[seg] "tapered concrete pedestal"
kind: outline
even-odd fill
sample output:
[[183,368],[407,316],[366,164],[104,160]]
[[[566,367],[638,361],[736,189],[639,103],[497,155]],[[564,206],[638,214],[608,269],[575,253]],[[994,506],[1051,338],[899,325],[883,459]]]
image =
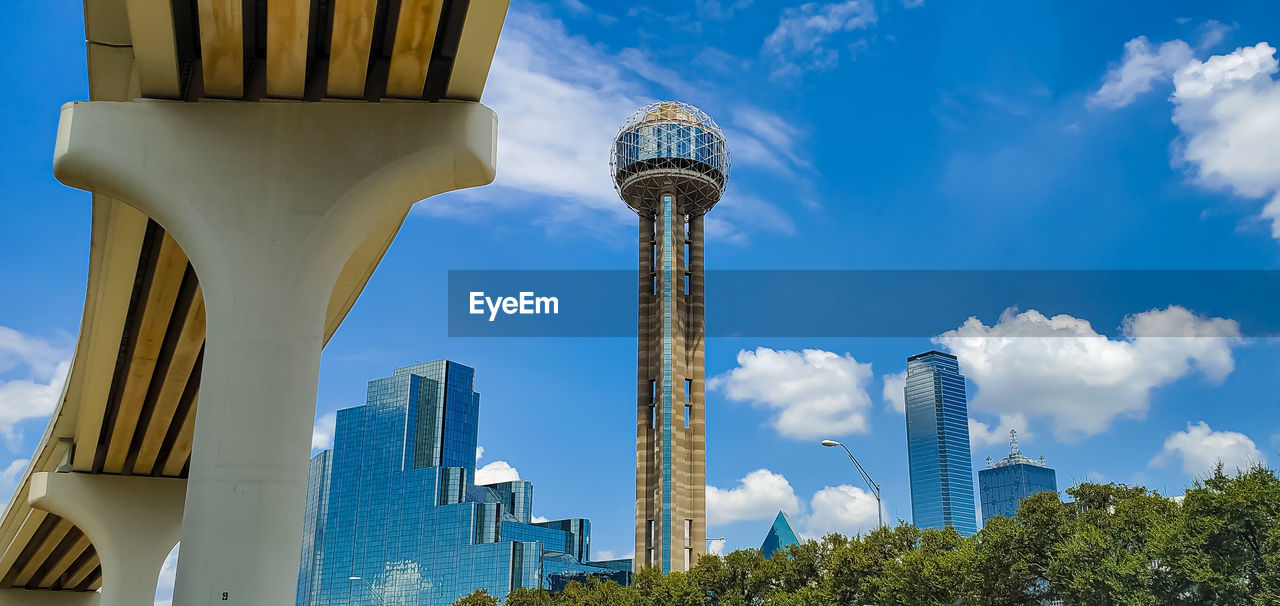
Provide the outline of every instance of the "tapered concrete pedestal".
[[[154,603],[158,580],[164,561],[177,542],[183,516],[183,504],[186,481],[181,479],[42,472],[32,475],[29,496],[31,506],[57,515],[70,521],[83,531],[97,551],[102,569],[101,606],[134,606]],[[75,604],[82,597],[68,592],[41,592],[73,601],[59,603]]]
[[64,105],[54,163],[55,176],[66,185],[101,193],[139,208],[166,229],[185,250],[200,280],[207,309],[207,337],[182,533],[182,549],[174,600],[175,605],[260,606],[293,604],[296,587],[308,461],[326,311],[339,275],[365,241],[390,241],[411,204],[438,193],[489,183],[494,176],[496,119],[491,110],[476,103],[283,103],[138,101],[129,103],[89,102]]

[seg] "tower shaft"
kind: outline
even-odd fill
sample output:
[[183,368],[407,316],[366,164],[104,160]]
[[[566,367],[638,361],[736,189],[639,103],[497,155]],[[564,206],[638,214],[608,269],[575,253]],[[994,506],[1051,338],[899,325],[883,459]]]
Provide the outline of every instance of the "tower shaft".
[[688,570],[705,551],[705,328],[703,253],[703,215],[687,213],[675,193],[663,193],[653,206],[655,214],[640,214],[639,231],[636,517],[635,567],[658,567],[664,572]]

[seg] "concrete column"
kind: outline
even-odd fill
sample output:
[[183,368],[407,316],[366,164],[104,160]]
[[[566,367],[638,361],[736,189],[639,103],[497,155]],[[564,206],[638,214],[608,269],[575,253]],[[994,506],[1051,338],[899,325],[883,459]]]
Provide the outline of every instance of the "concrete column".
[[17,589],[0,589],[0,604],[7,606],[101,606],[100,594],[95,592],[50,591]]
[[[69,520],[82,530],[92,543],[99,556],[103,573],[101,606],[137,606],[153,603],[162,565],[178,540],[183,517],[183,505],[186,481],[182,479],[39,472],[32,475],[28,500],[33,508],[44,510]],[[70,591],[69,599],[80,599]]]
[[438,193],[490,183],[494,175],[496,118],[490,109],[475,103],[282,103],[137,101],[72,103],[63,107],[54,164],[55,177],[67,185],[101,193],[136,206],[168,230],[184,248],[201,282],[207,309],[207,338],[174,604],[184,605],[251,606],[292,604],[295,597],[310,442],[326,308],[340,271],[363,241],[377,236],[388,242],[411,204]]

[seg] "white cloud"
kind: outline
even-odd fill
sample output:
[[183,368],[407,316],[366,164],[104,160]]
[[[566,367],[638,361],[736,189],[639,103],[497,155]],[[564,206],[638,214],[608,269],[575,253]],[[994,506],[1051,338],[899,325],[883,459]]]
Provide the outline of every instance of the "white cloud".
[[836,436],[870,431],[867,412],[872,403],[866,388],[872,377],[871,364],[861,364],[849,354],[841,355],[824,350],[782,351],[761,347],[754,350],[741,350],[737,356],[738,367],[712,379],[709,384],[712,389],[722,390],[727,398],[734,401],[744,401],[778,411],[771,421],[781,435],[798,439]]
[[26,420],[48,417],[56,408],[70,365],[70,351],[43,339],[27,336],[11,328],[0,326],[0,376],[10,377],[0,380],[0,436],[11,449],[16,447],[22,436],[16,425]]
[[1021,414],[1000,414],[998,425],[993,428],[988,424],[970,417],[968,422],[971,444],[979,446],[991,446],[1010,443],[1010,431],[1017,431],[1020,439],[1028,439],[1032,436],[1027,429],[1027,418]]
[[745,520],[759,520],[773,517],[780,511],[797,512],[800,506],[800,502],[791,486],[784,476],[772,472],[766,469],[758,469],[748,474],[740,480],[738,486],[730,489],[721,489],[710,485],[706,486],[706,506],[708,525],[716,525]]
[[900,413],[905,413],[905,371],[882,375],[882,398],[889,406],[893,410]]
[[477,446],[476,451],[476,459],[479,460],[483,457],[484,451],[485,450],[483,446]]
[[1262,218],[1272,221],[1272,236],[1280,240],[1280,165],[1274,159],[1280,156],[1280,83],[1274,77],[1280,67],[1275,57],[1276,49],[1262,41],[1255,46],[1240,48],[1229,54],[1214,56],[1203,62],[1193,60],[1174,74],[1173,120],[1182,133],[1178,144],[1179,158],[1193,168],[1197,182],[1207,187],[1230,189],[1240,196],[1251,198],[1271,198],[1262,211]]
[[164,562],[158,579],[157,590],[155,597],[154,606],[171,606],[172,602],[172,596],[176,578],[177,564],[180,548],[180,543],[173,548],[173,549]]
[[476,470],[474,484],[479,485],[483,485],[520,480],[518,470],[505,461],[498,460],[489,463]]
[[877,16],[873,4],[867,0],[847,0],[843,2],[821,4],[814,2],[784,9],[777,27],[764,41],[764,51],[773,57],[775,65],[771,75],[775,78],[794,77],[805,71],[820,71],[832,68],[838,64],[840,51],[824,46],[828,39],[836,33],[868,28],[876,23]]
[[30,461],[24,458],[12,461],[2,470],[0,470],[0,494],[8,495],[12,493]]
[[592,559],[596,561],[601,561],[623,559],[634,559],[634,551],[628,552],[624,555],[617,555],[616,552],[609,550],[598,550]]
[[535,515],[531,517],[531,523],[546,523],[550,519],[544,516],[539,516]]
[[925,0],[902,0],[902,3],[905,8],[916,8],[923,7],[925,3]]
[[313,426],[312,450],[324,450],[332,447],[333,443],[334,434],[336,430],[336,412],[329,412],[317,418]]
[[[614,55],[568,30],[563,22],[531,11],[512,9],[495,55],[483,101],[498,113],[498,172],[493,186],[460,192],[418,205],[417,212],[435,216],[475,217],[513,207],[545,209],[541,222],[548,225],[572,222],[613,236],[634,222],[634,216],[618,198],[609,173],[610,142],[627,116],[656,97],[660,87],[686,99],[698,91],[705,99],[707,87],[688,83],[680,71],[653,63],[650,56],[635,49],[623,49]],[[791,220],[777,207],[760,199],[748,206],[768,211],[762,214],[717,212],[714,223],[727,233],[738,234],[729,241],[745,243],[744,226],[790,234]],[[759,142],[758,135],[747,127],[726,135],[736,163],[753,164],[788,177],[794,173],[789,157],[750,152]],[[758,123],[773,115],[761,109],[747,109],[747,115],[759,114]],[[721,206],[728,207],[734,199],[750,197],[731,191]]]
[[1176,459],[1180,459],[1183,472],[1194,476],[1211,473],[1220,461],[1228,473],[1256,463],[1265,463],[1265,456],[1248,436],[1237,432],[1212,430],[1207,423],[1201,421],[1195,425],[1188,423],[1186,431],[1175,432],[1166,439],[1161,452],[1152,460],[1151,465],[1163,466]]
[[1144,35],[1131,40],[1124,45],[1124,54],[1121,63],[1110,68],[1101,87],[1089,97],[1089,104],[1111,108],[1126,107],[1139,96],[1151,90],[1154,82],[1170,80],[1174,72],[1193,59],[1193,51],[1187,43],[1181,40],[1173,40],[1162,44],[1155,50]]
[[724,555],[724,551],[726,546],[726,540],[723,538],[715,538],[708,541],[707,552],[710,554],[720,556]]
[[27,336],[11,328],[0,326],[0,373],[5,373],[20,367],[28,367],[33,375],[43,377],[52,375],[57,367],[69,358],[69,351],[42,339]]
[[811,513],[803,522],[807,535],[815,538],[834,532],[850,536],[875,528],[878,521],[876,499],[870,492],[853,486],[841,485],[833,487],[825,487],[815,493],[811,500]]
[[1063,314],[1049,318],[1034,310],[1018,313],[1008,309],[994,326],[989,327],[972,317],[961,326],[934,339],[957,355],[962,372],[979,387],[971,399],[970,407],[977,412],[1049,418],[1056,436],[1063,440],[1101,433],[1118,417],[1142,418],[1147,410],[1152,389],[1198,372],[1211,381],[1222,381],[1234,368],[1232,348],[1240,343],[1238,325],[1234,320],[1202,318],[1179,306],[1149,311],[1126,317],[1121,338],[1113,339],[1095,332],[1087,321]]

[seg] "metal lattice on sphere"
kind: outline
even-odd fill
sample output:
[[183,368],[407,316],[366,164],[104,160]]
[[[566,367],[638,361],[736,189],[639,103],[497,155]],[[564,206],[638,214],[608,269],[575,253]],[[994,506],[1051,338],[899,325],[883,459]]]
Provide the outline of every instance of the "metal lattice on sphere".
[[730,154],[721,129],[706,113],[689,104],[671,101],[664,101],[646,105],[631,115],[615,137],[610,165],[615,186],[623,201],[638,213],[653,214],[660,206],[661,195],[668,192],[680,199],[680,208],[690,214],[703,214],[718,202],[726,187],[730,170]]

